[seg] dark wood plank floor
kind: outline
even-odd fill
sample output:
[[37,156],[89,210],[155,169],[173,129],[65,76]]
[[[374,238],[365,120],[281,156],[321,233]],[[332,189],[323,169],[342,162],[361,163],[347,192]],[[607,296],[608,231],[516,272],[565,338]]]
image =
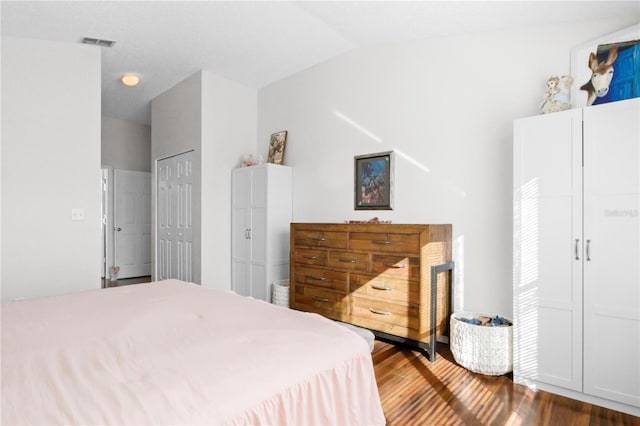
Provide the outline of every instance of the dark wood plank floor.
[[143,276],[141,277],[129,278],[119,279],[115,281],[111,281],[107,278],[102,279],[102,288],[116,287],[135,284],[151,282],[151,276]]
[[524,386],[514,384],[510,375],[494,377],[472,373],[456,364],[447,345],[439,344],[436,362],[431,363],[420,353],[401,346],[396,346],[376,340],[372,356],[384,412],[389,426],[424,425],[563,425],[569,426],[590,425],[609,425],[640,426],[640,417],[633,416],[541,391],[535,392]]

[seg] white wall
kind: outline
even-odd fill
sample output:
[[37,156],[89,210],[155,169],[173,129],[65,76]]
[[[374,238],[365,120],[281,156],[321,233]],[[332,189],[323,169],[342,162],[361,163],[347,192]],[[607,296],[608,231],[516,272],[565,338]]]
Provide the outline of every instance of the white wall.
[[[205,286],[230,290],[231,260],[230,254],[231,240],[230,229],[231,169],[236,166],[242,154],[254,152],[257,128],[257,90],[246,87],[204,71],[200,71],[175,86],[152,101],[152,160],[156,160],[193,149],[195,154],[194,175],[194,227],[196,238],[194,245],[194,281]],[[154,218],[154,242],[155,238],[155,166],[153,166]]]
[[[2,46],[2,301],[100,288],[101,227],[100,154],[101,65],[99,47],[2,37]],[[85,220],[71,221],[72,208],[84,208]]]
[[255,143],[257,135],[257,90],[228,80],[208,72],[202,72],[202,79],[202,199],[202,285],[226,290],[231,288],[231,171],[238,163],[243,154],[255,154]]
[[[630,17],[627,21],[611,20],[425,40],[399,45],[355,50],[264,88],[258,92],[258,149],[266,158],[269,134],[281,130],[289,131],[284,163],[294,167],[294,222],[330,222],[377,217],[397,223],[452,223],[454,233],[454,259],[456,263],[456,309],[512,315],[512,122],[514,118],[536,114],[548,76],[570,73],[570,47],[633,24],[637,17]],[[396,154],[395,207],[393,211],[353,211],[353,156],[393,150]]]
[[140,124],[110,117],[102,116],[101,131],[101,162],[103,166],[109,166],[118,169],[142,171],[151,171],[151,130],[150,126]]

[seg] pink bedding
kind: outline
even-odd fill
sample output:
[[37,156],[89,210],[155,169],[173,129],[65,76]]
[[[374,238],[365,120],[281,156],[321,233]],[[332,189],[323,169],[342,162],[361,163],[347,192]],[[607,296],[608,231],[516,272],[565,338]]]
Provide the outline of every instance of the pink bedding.
[[116,424],[123,425],[194,424],[343,425],[372,425],[385,424],[367,342],[349,330],[322,317],[275,306],[260,301],[175,280],[91,291],[62,296],[2,304],[2,424]]

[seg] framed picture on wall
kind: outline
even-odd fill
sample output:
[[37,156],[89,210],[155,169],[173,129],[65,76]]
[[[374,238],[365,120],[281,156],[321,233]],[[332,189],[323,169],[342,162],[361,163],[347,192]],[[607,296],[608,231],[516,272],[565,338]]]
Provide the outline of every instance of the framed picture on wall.
[[283,165],[284,154],[286,145],[287,137],[287,131],[281,131],[271,135],[270,140],[269,146],[268,163]]
[[575,79],[571,95],[575,107],[583,107],[632,98],[640,96],[640,24],[582,44],[571,49],[571,73]]
[[354,165],[355,183],[354,193],[355,197],[354,210],[392,210],[393,206],[393,190],[394,160],[393,151],[356,156]]

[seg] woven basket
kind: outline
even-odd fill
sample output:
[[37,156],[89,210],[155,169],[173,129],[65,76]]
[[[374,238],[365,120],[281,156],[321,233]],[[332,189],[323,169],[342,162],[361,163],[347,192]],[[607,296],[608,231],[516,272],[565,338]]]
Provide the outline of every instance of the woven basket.
[[272,287],[272,304],[280,306],[289,307],[289,279],[284,279],[273,282]]
[[450,347],[455,360],[459,364],[473,372],[488,375],[501,375],[511,372],[513,367],[512,349],[513,333],[513,326],[500,326],[494,327],[469,324],[457,318],[466,318],[479,317],[474,313],[460,312],[451,315],[450,328],[451,332]]

